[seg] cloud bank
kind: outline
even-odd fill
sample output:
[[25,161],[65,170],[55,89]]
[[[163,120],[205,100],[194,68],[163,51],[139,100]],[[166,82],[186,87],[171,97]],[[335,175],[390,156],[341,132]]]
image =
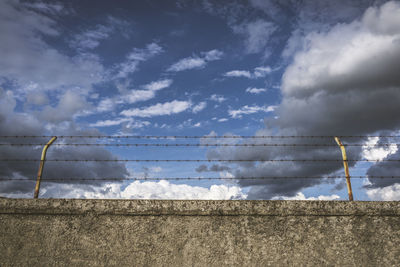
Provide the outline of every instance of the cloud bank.
[[[348,23],[338,24],[324,31],[309,33],[303,41],[304,46],[293,55],[293,60],[286,69],[282,78],[282,102],[275,111],[278,118],[265,118],[266,128],[257,132],[257,135],[361,135],[375,134],[384,131],[397,131],[400,127],[399,107],[400,99],[400,76],[397,71],[400,67],[400,3],[391,1],[379,7],[369,7],[361,18]],[[209,151],[208,159],[223,158],[227,155],[232,155],[234,159],[302,159],[306,158],[327,159],[340,159],[340,152],[337,147],[321,149],[317,147],[305,150],[280,148],[238,149],[225,148]],[[320,176],[334,174],[342,168],[341,164],[331,163],[320,165],[294,162],[290,164],[276,163],[238,164],[235,176]],[[297,179],[297,180],[273,182],[257,181],[238,181],[241,186],[250,186],[249,199],[270,198],[281,195],[293,196],[302,189],[324,182],[330,182],[325,179]],[[371,168],[367,174],[377,173],[381,175],[398,173],[397,166],[390,168],[382,161]],[[372,179],[370,187],[388,186],[399,181],[392,179],[381,182]],[[353,159],[361,158],[362,148],[348,148],[349,157]],[[290,143],[317,143],[318,140],[290,139]],[[351,139],[344,142],[362,142],[367,141],[362,139]],[[320,140],[319,142],[335,144],[333,140]],[[240,111],[230,114],[236,116],[240,115]],[[390,156],[399,158],[398,152]],[[244,112],[253,110],[247,107]]]

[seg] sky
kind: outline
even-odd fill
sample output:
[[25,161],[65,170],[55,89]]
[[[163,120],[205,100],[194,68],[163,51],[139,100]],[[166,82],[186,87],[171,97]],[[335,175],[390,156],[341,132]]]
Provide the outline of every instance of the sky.
[[[341,159],[341,153],[333,138],[307,139],[298,136],[360,136],[341,140],[346,144],[363,144],[347,147],[349,158],[356,160],[381,160],[377,162],[350,162],[350,175],[370,177],[352,180],[354,199],[359,200],[400,200],[400,179],[371,178],[372,176],[398,176],[400,165],[395,160],[400,158],[397,146],[380,146],[386,143],[397,143],[400,135],[400,1],[359,1],[272,0],[226,1],[197,0],[189,1],[39,1],[1,0],[0,8],[0,136],[106,135],[113,136],[202,136],[206,138],[188,139],[83,138],[67,139],[59,138],[55,144],[77,143],[118,144],[130,143],[171,144],[255,144],[274,143],[309,144],[321,143],[334,145],[326,147],[247,147],[239,146],[205,147],[173,147],[51,146],[48,153],[48,159],[98,159],[109,160],[132,159],[191,159],[212,160],[216,162],[46,162],[40,196],[44,198],[151,198],[174,199],[300,199],[347,200],[345,179],[268,179],[244,180],[239,177],[293,176],[310,177],[344,176],[342,162],[220,162],[220,160]],[[0,162],[0,197],[32,197],[39,162]],[[1,159],[40,159],[42,147],[1,145]],[[212,180],[104,181],[105,177],[135,178],[180,177],[221,178]],[[45,143],[49,138],[1,138],[0,143]],[[244,139],[239,136],[296,136],[289,139]],[[64,181],[46,181],[46,178],[65,178],[69,177],[92,178],[96,180]],[[237,138],[208,138],[211,136],[233,136]]]

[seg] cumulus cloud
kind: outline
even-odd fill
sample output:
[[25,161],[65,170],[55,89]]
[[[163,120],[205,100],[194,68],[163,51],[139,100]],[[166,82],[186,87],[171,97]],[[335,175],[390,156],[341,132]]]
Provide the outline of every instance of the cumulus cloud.
[[92,55],[78,55],[70,57],[50,46],[45,42],[43,37],[52,37],[59,36],[60,32],[54,19],[45,13],[57,12],[61,16],[63,7],[59,4],[42,4],[38,3],[30,5],[20,4],[19,1],[1,1],[0,6],[0,34],[2,37],[0,44],[0,77],[6,77],[7,79],[16,81],[20,88],[20,94],[25,94],[24,89],[34,82],[39,90],[49,90],[79,87],[81,91],[90,90],[91,86],[103,80],[104,69],[98,58]]
[[[208,188],[183,184],[173,184],[168,181],[162,180],[157,182],[144,181],[144,182],[135,181],[127,185],[128,186],[115,183],[107,183],[101,186],[95,185],[82,185],[78,187],[68,184],[57,184],[51,183],[40,191],[42,191],[41,198],[50,198],[55,197],[60,198],[80,198],[97,199],[95,198],[108,199],[120,198],[127,199],[195,199],[218,200],[231,200],[246,199],[246,194],[242,192],[241,188],[237,186],[216,185],[212,185]],[[30,197],[29,194],[14,193],[12,194],[4,194],[9,197]]]
[[379,139],[381,138],[377,137],[369,137],[362,148],[362,157],[368,160],[375,160],[380,161],[384,159],[388,156],[397,152],[398,148],[397,145],[390,146],[386,147],[379,146],[380,141]]
[[[360,19],[336,25],[307,35],[304,39],[305,45],[293,55],[293,59],[284,72],[282,79],[282,101],[275,111],[277,118],[265,118],[266,128],[257,132],[256,135],[362,135],[375,134],[384,131],[393,132],[400,128],[399,106],[400,100],[400,77],[396,70],[400,68],[400,24],[396,15],[400,13],[400,6],[399,2],[389,2],[379,7],[370,7]],[[210,150],[207,155],[209,159],[225,158],[225,155],[231,155],[233,159],[301,159],[305,158],[326,159],[341,159],[340,151],[334,147],[298,149],[281,147],[277,149],[271,147],[246,149],[225,148]],[[234,176],[253,176],[257,177],[270,176],[318,176],[333,175],[342,169],[340,162],[329,162],[322,164],[312,164],[299,162],[285,163],[267,163],[238,164]],[[240,186],[250,186],[248,199],[269,198],[276,196],[293,196],[302,189],[322,183],[330,182],[326,179],[289,179],[291,180],[266,181],[239,181]],[[389,166],[389,162],[378,162],[368,171],[368,175],[382,175],[399,173],[398,168],[393,164]],[[322,140],[293,138],[289,143],[327,143],[335,145],[333,139]],[[370,188],[394,185],[396,179],[371,180]],[[347,147],[349,159],[360,159],[363,151],[362,147]],[[368,140],[354,138],[341,140],[345,143],[362,143]],[[231,116],[240,116],[241,108],[236,112],[231,112]],[[387,156],[388,159],[398,157],[399,152]],[[248,108],[244,111],[252,112],[253,109]],[[266,142],[256,140],[252,142]]]
[[[400,67],[400,24],[397,17],[394,13],[400,12],[400,4],[396,2],[389,2],[379,7],[369,7],[361,19],[347,24],[337,25],[327,32],[310,34],[307,38],[307,48],[297,54],[283,76],[282,87],[284,98],[278,112],[280,118],[278,122],[281,127],[291,127],[295,125],[300,132],[329,134],[328,131],[359,135],[366,134],[372,134],[378,131],[396,131],[400,125],[400,121],[397,115],[398,111],[400,79],[395,70]],[[396,170],[395,166],[380,161],[368,171],[368,175],[385,175]],[[386,185],[397,181],[379,180],[372,180],[372,185]],[[307,107],[313,107],[318,113],[306,114]],[[336,104],[340,102],[340,109]],[[397,156],[393,153],[391,157]]]
[[379,188],[370,189],[366,191],[367,194],[370,199],[376,201],[399,201],[400,199],[400,183],[397,183],[392,185]]
[[215,49],[207,52],[203,52],[202,51],[201,56],[195,56],[184,58],[175,63],[168,68],[167,71],[173,72],[177,72],[192,69],[200,69],[205,67],[208,62],[218,60],[223,56],[223,52]]
[[86,101],[85,97],[75,92],[69,90],[64,92],[62,96],[60,97],[59,102],[56,107],[49,106],[45,106],[39,115],[40,118],[47,121],[52,123],[56,123],[61,122],[67,120],[72,120],[74,116],[79,115],[78,111],[82,114],[90,109],[91,105]]
[[38,106],[42,106],[48,104],[49,100],[48,96],[43,92],[39,92],[41,91],[37,92],[29,92],[26,97],[26,100],[28,104],[32,104]]
[[[0,88],[0,136],[9,135],[13,136],[30,135],[39,135],[50,134],[46,131],[45,122],[37,118],[36,114],[17,111],[17,103],[16,98],[12,91],[6,91]],[[79,162],[67,164],[63,162],[47,162],[43,176],[42,189],[49,185],[45,180],[47,178],[55,178],[88,177],[92,178],[107,177],[124,177],[128,175],[125,165],[117,162]],[[31,197],[33,192],[38,166],[37,162],[26,162],[22,164],[19,162],[0,162],[0,177],[9,179],[18,178],[27,180],[23,181],[12,180],[0,182],[0,193],[3,195],[22,195],[27,194]],[[54,146],[49,149],[47,159],[117,159],[112,153],[100,147],[60,147]],[[23,147],[7,146],[3,146],[1,152],[1,158],[12,159],[39,159],[43,148],[42,146]],[[68,122],[57,128],[52,130],[52,134],[59,135],[99,135],[99,131],[89,130],[84,131],[77,128],[72,122]],[[44,143],[49,140],[43,138],[35,139],[31,138],[17,139],[10,138],[2,141],[2,143]],[[102,185],[104,181],[87,181],[83,180],[78,182],[82,184]],[[66,93],[65,107],[68,111],[69,105],[69,101],[75,97]],[[82,138],[75,141],[76,142],[88,143],[93,140]],[[60,139],[55,142],[64,142]],[[63,177],[59,177],[61,173]]]
[[192,105],[191,102],[187,101],[181,101],[175,100],[170,102],[160,103],[150,106],[142,108],[136,108],[124,110],[119,114],[129,117],[150,117],[166,115],[176,114],[184,111],[189,109]]
[[127,198],[145,198],[176,199],[209,199],[213,200],[222,199],[228,200],[241,199],[245,199],[246,195],[242,192],[240,187],[235,186],[213,185],[209,188],[200,187],[181,184],[181,185],[172,184],[167,181],[161,181],[157,183],[153,182],[135,182],[130,184],[121,194],[122,197]]
[[295,196],[291,197],[287,197],[283,196],[279,197],[275,197],[272,199],[277,200],[279,199],[284,200],[321,200],[325,201],[330,200],[337,200],[341,198],[339,196],[334,194],[329,196],[321,195],[317,197],[309,197],[307,198],[302,192],[298,192]]

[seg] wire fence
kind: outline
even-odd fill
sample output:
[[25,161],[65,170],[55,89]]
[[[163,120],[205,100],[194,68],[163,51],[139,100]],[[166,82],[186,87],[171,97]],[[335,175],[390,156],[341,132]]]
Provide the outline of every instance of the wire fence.
[[[140,135],[64,135],[55,137],[47,135],[9,135],[0,137],[0,147],[43,147],[42,158],[4,158],[0,157],[0,161],[8,164],[34,162],[40,162],[36,188],[38,190],[42,176],[44,162],[61,162],[65,163],[88,162],[117,162],[126,163],[130,162],[139,163],[161,162],[168,163],[181,163],[185,162],[198,163],[224,162],[229,163],[300,163],[334,163],[343,162],[345,169],[348,163],[369,162],[376,162],[399,163],[400,159],[386,158],[381,159],[347,158],[346,153],[342,154],[343,158],[261,158],[251,158],[235,159],[231,158],[221,159],[153,159],[133,158],[123,159],[117,158],[113,159],[91,158],[52,158],[46,159],[46,152],[50,145],[58,147],[139,147],[179,148],[192,147],[204,148],[235,147],[254,148],[261,147],[302,148],[335,147],[340,146],[343,153],[344,147],[372,147],[365,142],[370,138],[400,138],[398,135],[367,136],[359,135],[327,136],[309,135],[311,136],[302,135],[296,136],[292,135],[280,136],[262,135],[258,136],[234,135],[212,136],[186,136],[170,135],[160,136],[150,135],[146,136]],[[47,177],[42,180],[52,182],[97,181],[130,181],[189,180],[268,180],[313,179],[348,179],[348,184],[350,177],[347,171],[345,176],[336,175],[304,176],[261,176],[211,177],[84,177]],[[386,141],[382,143],[375,142],[372,146],[374,148],[397,148],[400,144],[396,142],[391,143]],[[365,176],[351,176],[351,178],[390,179],[399,179],[400,176]],[[34,182],[30,179],[22,178],[0,177],[0,181],[25,181]],[[106,140],[102,143],[86,142],[78,143],[85,139]],[[32,142],[33,139],[54,138],[49,142]],[[342,144],[339,140],[336,144],[334,138],[340,138],[349,139],[348,143]],[[129,140],[146,140],[145,144],[141,142],[130,143]],[[198,142],[181,142],[180,140],[190,140],[198,140]],[[165,140],[162,142],[151,143],[153,140]],[[293,138],[296,142],[285,142]],[[109,143],[115,139],[118,143]],[[72,143],[68,140],[78,140]],[[53,143],[56,139],[61,142]],[[216,143],[210,143],[213,139]],[[119,142],[125,140],[124,144]],[[227,139],[231,143],[226,143]]]

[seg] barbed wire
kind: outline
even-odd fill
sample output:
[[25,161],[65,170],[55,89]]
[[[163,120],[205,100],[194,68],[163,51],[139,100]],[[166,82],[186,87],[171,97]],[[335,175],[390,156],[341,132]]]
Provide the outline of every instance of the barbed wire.
[[[87,146],[120,147],[337,147],[337,144],[284,144],[286,143],[278,144],[223,144],[168,144],[150,144],[146,143],[124,144],[108,144],[86,143],[82,143],[66,144],[60,143],[62,144],[52,144],[52,146]],[[0,146],[43,146],[47,143],[38,143],[34,144],[30,143],[0,143]],[[379,147],[400,146],[400,143],[386,143],[384,144],[377,144],[373,147]],[[358,147],[369,146],[365,144],[343,144],[343,146],[348,147]]]
[[0,137],[1,138],[50,138],[56,136],[59,138],[94,138],[98,139],[105,138],[119,138],[126,139],[130,138],[135,139],[198,139],[202,138],[207,139],[207,138],[212,139],[243,139],[272,138],[332,138],[336,137],[343,138],[382,138],[400,138],[400,135],[338,135],[334,136],[322,135],[262,135],[258,136],[242,135],[233,135],[211,136],[200,136],[192,135],[194,136],[174,135],[169,136],[145,135],[4,135]]
[[[143,181],[150,181],[154,180],[158,181],[163,180],[262,180],[271,179],[275,180],[282,179],[342,179],[347,178],[344,176],[264,176],[260,177],[110,177],[106,178],[104,177],[96,178],[92,177],[84,178],[67,177],[61,178],[47,178],[43,177],[41,181],[126,181],[130,180]],[[375,179],[400,179],[400,176],[351,176],[351,178],[364,179],[364,178]],[[28,181],[33,182],[36,180],[32,180],[24,178],[0,178],[0,181]]]
[[[344,162],[342,161],[351,162],[400,162],[400,159],[378,159],[374,160],[370,159],[349,159],[345,160],[339,159],[46,159],[46,162]],[[0,159],[0,162],[40,162],[40,159]]]

